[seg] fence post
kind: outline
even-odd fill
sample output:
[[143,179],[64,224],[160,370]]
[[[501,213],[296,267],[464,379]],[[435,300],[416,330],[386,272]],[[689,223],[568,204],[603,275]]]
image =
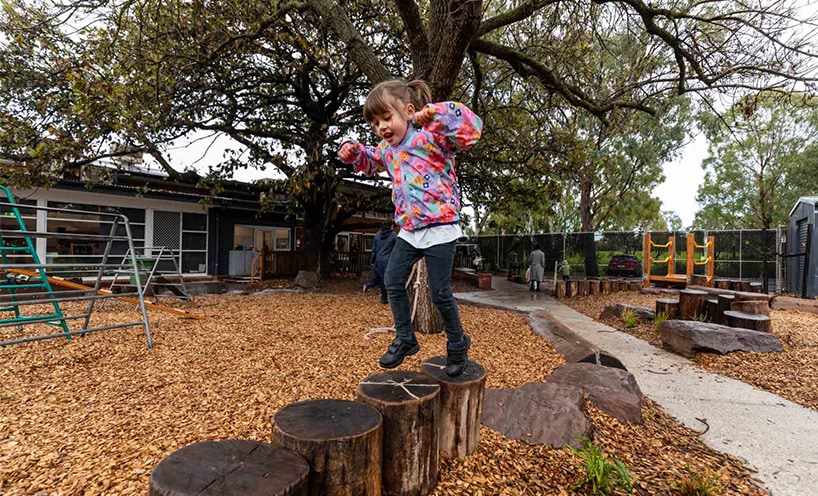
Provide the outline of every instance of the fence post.
[[740,229],[739,232],[739,280],[743,279],[742,278],[742,259],[743,239],[742,237],[743,229]]

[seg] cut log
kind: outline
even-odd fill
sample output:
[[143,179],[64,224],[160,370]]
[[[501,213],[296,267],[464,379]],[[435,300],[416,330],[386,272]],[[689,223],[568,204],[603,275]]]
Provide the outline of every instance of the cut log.
[[628,290],[633,292],[637,292],[641,290],[642,286],[642,285],[641,281],[631,281],[629,282],[628,283]]
[[707,298],[707,293],[703,291],[686,289],[680,291],[679,298],[679,318],[682,320],[695,320],[700,316],[704,315]]
[[666,319],[664,320],[673,320],[678,317],[679,301],[674,299],[664,298],[656,299],[655,313],[657,316],[661,313],[665,313]]
[[705,275],[699,275],[695,274],[691,276],[691,285],[707,286],[707,276]]
[[588,281],[584,279],[580,279],[582,280],[577,280],[577,292],[578,296],[587,296],[589,292],[588,285]]
[[595,295],[600,293],[600,285],[601,281],[598,279],[589,279],[588,282],[588,294],[591,295]]
[[629,285],[628,281],[622,280],[620,281],[619,282],[619,286],[618,290],[621,292],[625,292],[629,290]]
[[730,310],[746,313],[770,316],[770,309],[769,304],[765,301],[756,300],[758,301],[734,301],[731,305]]
[[750,281],[745,280],[741,280],[743,281],[740,281],[740,291],[745,292],[751,292],[751,285]]
[[716,288],[729,290],[730,288],[730,284],[729,280],[725,279],[716,279],[715,282],[715,286]]
[[555,287],[555,297],[558,299],[564,299],[566,296],[566,283],[564,280],[560,280],[556,282]]
[[715,321],[718,317],[718,298],[708,298],[706,302],[705,311],[706,320],[709,322],[715,323]]
[[772,328],[770,317],[762,315],[752,314],[730,310],[724,312],[725,321],[728,326],[733,327],[748,329],[765,332],[771,332]]
[[567,283],[566,289],[567,297],[572,298],[577,296],[578,294],[578,289],[577,280],[568,280]]
[[381,414],[371,406],[355,401],[332,399],[321,399],[304,401],[287,405],[273,416],[273,443],[288,448],[304,457],[310,465],[310,471],[307,494],[311,496],[355,494],[381,496],[381,456],[383,430]]
[[186,446],[174,452],[159,463],[150,475],[149,496],[211,496],[227,494],[269,495],[273,496],[286,495],[307,496],[309,466],[303,457],[286,448],[249,440],[226,440],[222,441],[203,441]]
[[731,310],[732,304],[735,300],[735,296],[730,294],[718,294],[717,297],[718,304],[717,313],[714,318],[713,323],[720,324],[725,324],[724,317],[724,312]]
[[750,282],[750,292],[757,293],[761,293],[763,288],[763,286],[762,282]]
[[469,360],[462,375],[450,378],[445,372],[446,356],[436,356],[422,362],[421,371],[437,382],[440,386],[439,451],[450,458],[460,458],[468,456],[478,449],[480,437],[480,425],[486,381],[486,370],[480,363]]
[[611,281],[606,279],[604,279],[600,281],[600,294],[605,295],[610,294],[611,290]]
[[440,387],[436,381],[421,373],[410,371],[389,371],[370,375],[358,386],[357,400],[376,408],[383,417],[383,450],[382,487],[384,495],[425,495],[433,492],[438,480],[439,450],[439,429]]
[[728,288],[733,291],[741,291],[741,281],[739,280],[730,280],[729,283],[730,287]]

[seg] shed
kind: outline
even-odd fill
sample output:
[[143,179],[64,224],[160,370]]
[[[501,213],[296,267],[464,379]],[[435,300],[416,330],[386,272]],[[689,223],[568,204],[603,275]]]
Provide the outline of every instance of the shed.
[[818,294],[818,232],[814,228],[816,220],[816,210],[818,203],[818,196],[800,197],[790,212],[785,245],[786,264],[785,287],[787,292],[794,293],[806,298],[815,298]]

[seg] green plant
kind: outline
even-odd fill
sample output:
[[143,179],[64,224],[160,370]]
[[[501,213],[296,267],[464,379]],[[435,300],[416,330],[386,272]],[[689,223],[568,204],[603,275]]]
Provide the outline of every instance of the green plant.
[[707,316],[704,314],[698,314],[694,316],[694,320],[698,321],[699,322],[707,322]]
[[656,314],[654,320],[655,328],[658,332],[661,323],[669,319],[669,314],[666,312],[658,312],[660,313]]
[[677,487],[683,496],[720,496],[723,492],[723,488],[719,480],[719,474],[708,469],[702,473],[687,467],[687,475],[678,481]]
[[578,437],[585,445],[581,449],[570,447],[571,451],[582,460],[582,464],[585,471],[584,477],[575,485],[574,489],[582,487],[590,490],[591,494],[611,495],[616,488],[620,488],[630,492],[632,488],[632,479],[629,471],[622,461],[614,457],[606,457],[600,448],[595,447],[589,439],[584,437]]
[[631,310],[626,310],[621,313],[621,318],[627,328],[631,328],[636,327],[639,321],[639,317]]

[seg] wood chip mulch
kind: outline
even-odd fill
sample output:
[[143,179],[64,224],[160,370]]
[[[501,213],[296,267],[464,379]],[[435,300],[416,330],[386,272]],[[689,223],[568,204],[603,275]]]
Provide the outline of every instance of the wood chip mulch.
[[[738,352],[722,355],[706,353],[698,353],[694,361],[704,369],[740,380],[771,392],[806,407],[818,410],[818,315],[806,312],[773,310],[771,314],[773,331],[782,341],[785,351],[778,353],[760,353]],[[663,296],[647,295],[635,292],[621,292],[607,295],[598,295],[559,300],[580,312],[613,327],[649,342],[658,347],[662,347],[662,341],[652,322],[642,323],[633,328],[626,328],[621,319],[598,319],[606,304],[624,303],[655,308],[655,299]]]
[[[109,495],[146,494],[150,472],[160,460],[189,443],[209,439],[244,438],[270,442],[272,414],[290,402],[315,398],[354,398],[357,383],[378,369],[376,361],[393,336],[375,333],[369,341],[361,337],[372,328],[391,325],[391,315],[375,294],[286,294],[198,297],[187,309],[209,317],[204,321],[193,321],[151,311],[155,349],[147,350],[143,333],[137,328],[98,333],[69,341],[60,339],[0,348],[0,495]],[[635,495],[681,494],[674,488],[689,470],[718,473],[728,495],[766,495],[737,460],[703,446],[694,431],[684,428],[649,402],[642,426],[624,425],[589,406],[597,444],[608,454],[624,460],[637,480]],[[572,487],[580,477],[579,460],[571,452],[509,441],[483,426],[480,450],[464,460],[444,460],[436,495],[506,495],[573,494]],[[473,337],[472,358],[482,363],[488,371],[488,387],[518,387],[528,382],[541,381],[564,361],[543,339],[533,334],[523,316],[515,313],[460,305],[464,326]],[[444,335],[419,336],[422,351],[405,362],[403,369],[418,370],[421,360],[445,352]],[[133,319],[133,306],[116,303],[95,315],[95,325]]]

